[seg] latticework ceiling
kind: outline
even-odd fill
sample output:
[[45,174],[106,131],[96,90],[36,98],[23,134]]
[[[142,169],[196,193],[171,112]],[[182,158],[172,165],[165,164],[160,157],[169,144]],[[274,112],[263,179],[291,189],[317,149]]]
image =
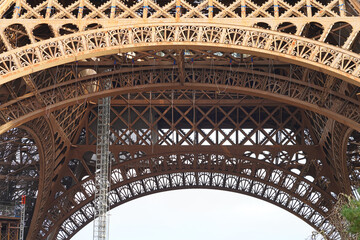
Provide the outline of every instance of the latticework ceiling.
[[[27,209],[27,239],[69,239],[93,219],[94,177],[96,154],[97,102],[100,97],[111,96],[111,117],[110,132],[112,160],[110,206],[115,207],[133,199],[157,192],[183,188],[203,188],[220,189],[242,193],[265,200],[287,210],[324,233],[331,239],[345,239],[327,218],[340,193],[351,194],[354,189],[360,186],[359,134],[360,130],[360,42],[359,3],[355,1],[335,0],[331,1],[302,0],[298,1],[274,0],[207,0],[199,1],[171,0],[105,1],[79,0],[2,0],[0,5],[0,162],[1,200],[18,201],[21,194],[27,194],[30,200]],[[110,79],[112,88],[106,90],[103,85]]]

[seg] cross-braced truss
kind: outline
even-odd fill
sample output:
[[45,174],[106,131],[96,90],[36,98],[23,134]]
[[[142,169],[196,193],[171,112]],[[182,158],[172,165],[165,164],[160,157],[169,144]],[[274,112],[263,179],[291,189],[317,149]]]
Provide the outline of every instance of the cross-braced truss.
[[[349,193],[360,184],[359,159],[360,103],[358,94],[360,83],[360,4],[354,0],[208,0],[187,1],[183,0],[111,0],[103,2],[92,0],[2,0],[0,4],[0,146],[2,156],[0,181],[9,193],[0,198],[15,200],[25,191],[33,199],[27,211],[28,232],[27,239],[68,239],[93,219],[94,182],[96,142],[97,102],[99,98],[111,96],[111,145],[112,159],[110,204],[111,208],[135,198],[161,191],[182,188],[204,188],[223,189],[247,194],[270,202],[291,212],[333,239],[341,237],[326,218],[340,193]],[[105,79],[111,79],[111,89],[104,89]]]
[[[111,140],[112,166],[111,177],[112,181],[111,206],[114,207],[133,198],[159,191],[190,187],[207,187],[239,191],[274,203],[301,217],[315,228],[325,230],[329,236],[336,237],[336,232],[325,219],[329,210],[335,202],[336,193],[340,191],[341,186],[336,184],[336,173],[332,172],[324,157],[318,155],[320,148],[315,136],[308,127],[309,122],[304,111],[284,105],[265,103],[260,99],[249,99],[240,95],[226,96],[216,92],[185,91],[181,94],[170,91],[144,93],[118,96],[112,100],[111,117]],[[94,193],[94,178],[97,112],[95,108],[91,108],[87,114],[81,130],[76,138],[77,147],[72,149],[64,163],[68,169],[58,175],[57,185],[52,189],[59,189],[53,195],[58,196],[52,204],[43,224],[44,236],[53,229],[60,229],[58,239],[67,239],[92,219],[92,197]],[[211,103],[202,100],[207,98],[215,100]],[[141,101],[144,97],[150,104]],[[127,104],[119,104],[126,99]],[[274,183],[271,178],[277,178]],[[217,94],[221,95],[216,99]]]
[[[86,61],[83,66],[75,66],[76,70],[62,72],[65,76],[60,73],[49,74],[48,71],[33,77],[40,79],[42,87],[38,90],[36,94],[32,92],[16,98],[0,106],[0,115],[4,124],[0,128],[1,133],[28,120],[55,111],[55,116],[66,117],[64,106],[85,103],[87,99],[97,98],[106,93],[103,86],[104,80],[112,78],[112,90],[108,92],[112,95],[119,91],[128,91],[135,92],[153,88],[210,88],[228,92],[236,92],[263,97],[271,95],[275,100],[286,99],[294,104],[316,112],[338,121],[360,132],[360,113],[359,104],[355,95],[357,88],[333,78],[333,89],[324,91],[328,77],[321,73],[290,65],[276,66],[269,60],[264,60],[263,66],[255,66],[244,62],[243,67],[232,64],[242,61],[232,53],[230,60],[225,55],[223,60],[219,59],[212,61],[204,61],[196,54],[184,55],[184,67],[180,68],[171,61],[176,61],[179,55],[170,54],[162,57],[163,52],[158,52],[150,58],[136,58],[137,62],[141,60],[150,61],[150,65],[137,64],[133,67],[134,58],[122,60],[129,66],[125,67],[110,66],[112,71],[107,71],[96,76],[92,75],[97,72],[89,69],[89,65],[96,63]],[[62,119],[58,119],[59,124],[64,128],[65,132],[75,130],[69,122]],[[34,103],[38,97],[45,99],[46,110],[40,105]],[[84,104],[71,108],[80,112],[84,111]],[[154,71],[154,67],[157,63],[162,64],[158,71]],[[302,74],[307,74],[312,79],[312,83]],[[210,57],[214,54],[223,55],[220,51],[204,57]],[[57,72],[58,68],[48,70]],[[90,71],[91,75],[86,75],[86,71]],[[77,74],[84,75],[83,77],[76,77]],[[164,58],[159,62],[156,58]],[[109,66],[103,66],[106,70]],[[268,71],[272,73],[269,77]],[[71,139],[71,133],[68,134]]]

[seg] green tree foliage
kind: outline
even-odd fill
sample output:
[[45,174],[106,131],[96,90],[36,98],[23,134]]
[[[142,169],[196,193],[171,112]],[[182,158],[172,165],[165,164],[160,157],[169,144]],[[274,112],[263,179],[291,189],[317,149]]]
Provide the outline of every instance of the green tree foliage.
[[[348,222],[349,223],[347,229],[349,233],[358,235],[356,239],[360,240],[360,201],[355,199],[354,197],[348,197],[348,201],[347,202],[342,208],[341,213]],[[358,189],[359,194],[360,193],[360,189]]]
[[[360,200],[358,200],[352,195],[340,194],[337,202],[332,209],[328,217],[327,218],[330,222],[336,229],[341,239],[348,240],[360,240]],[[315,240],[327,240],[329,239],[323,231],[318,232],[314,232],[308,239]],[[358,191],[360,192],[360,188]]]

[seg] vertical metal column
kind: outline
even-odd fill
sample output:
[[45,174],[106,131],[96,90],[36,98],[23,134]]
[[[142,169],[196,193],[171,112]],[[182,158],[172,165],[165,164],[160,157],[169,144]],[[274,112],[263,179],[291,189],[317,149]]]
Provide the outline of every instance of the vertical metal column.
[[[110,105],[111,97],[106,97],[98,100],[98,106],[97,136],[97,144],[96,151],[97,157],[96,161],[95,184],[96,188],[95,197],[95,206],[93,238],[95,240],[104,240],[108,239],[107,229],[108,217],[107,213],[108,209],[108,193],[110,185],[109,180],[109,165],[110,167],[109,143],[110,131],[109,133],[110,119]],[[104,85],[104,89],[110,89],[111,83],[110,79],[106,79]]]
[[21,213],[20,217],[21,215],[20,222],[20,229],[19,240],[23,240],[24,238],[25,219],[25,211],[26,197],[27,196],[23,195],[21,197]]

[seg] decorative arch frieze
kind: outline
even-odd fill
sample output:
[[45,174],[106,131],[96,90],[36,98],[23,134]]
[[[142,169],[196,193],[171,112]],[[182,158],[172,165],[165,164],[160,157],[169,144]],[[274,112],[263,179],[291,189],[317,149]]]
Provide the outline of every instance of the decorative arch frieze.
[[[337,233],[326,218],[328,212],[335,200],[332,196],[317,187],[310,181],[293,173],[252,157],[245,152],[242,157],[236,157],[232,153],[228,154],[204,153],[198,149],[193,153],[177,152],[154,156],[142,157],[124,162],[113,166],[111,173],[111,181],[112,185],[109,199],[111,208],[140,197],[159,192],[178,189],[202,188],[226,190],[249,195],[267,201],[292,213],[306,222],[316,229],[323,231],[332,239],[339,239]],[[49,209],[48,230],[56,229],[59,231],[56,239],[69,239],[82,228],[93,220],[94,209],[92,201],[95,187],[92,176],[85,178],[75,186],[55,200],[53,207]],[[62,223],[58,229],[51,227],[56,221]],[[62,212],[61,216],[56,215],[58,211]]]
[[192,49],[209,49],[232,52],[238,52],[281,60],[324,72],[330,75],[360,87],[360,63],[358,54],[320,42],[284,33],[255,28],[232,25],[189,22],[152,24],[150,22],[146,24],[120,26],[113,28],[92,30],[41,41],[0,54],[0,85],[17,78],[48,68],[92,57],[143,50],[179,49],[183,48]]

